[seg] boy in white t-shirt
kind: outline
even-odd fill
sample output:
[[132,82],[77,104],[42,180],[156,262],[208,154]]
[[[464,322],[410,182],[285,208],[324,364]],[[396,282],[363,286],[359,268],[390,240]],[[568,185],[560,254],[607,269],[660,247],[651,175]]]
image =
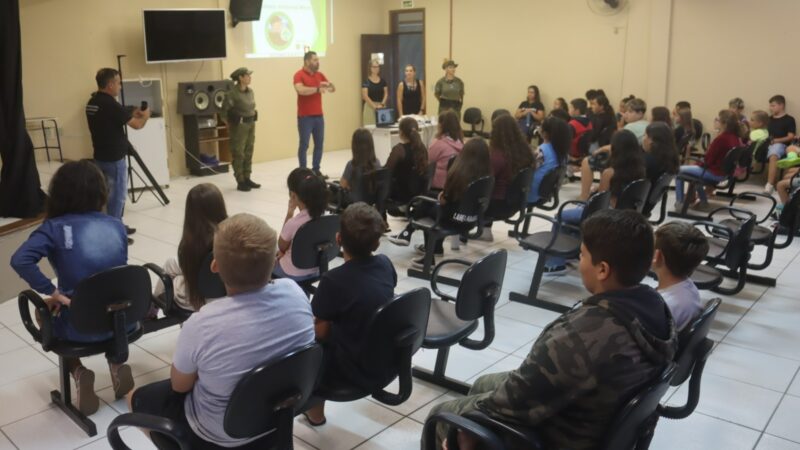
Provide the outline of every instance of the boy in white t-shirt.
[[129,395],[129,408],[133,411],[169,418],[188,427],[191,431],[192,448],[204,447],[209,443],[225,447],[241,446],[253,439],[235,439],[225,432],[223,422],[229,399],[241,377],[257,366],[313,343],[315,335],[311,308],[304,293],[293,280],[270,280],[277,248],[277,233],[261,219],[249,214],[237,214],[220,223],[214,237],[212,271],[218,272],[229,295],[205,305],[185,322],[178,337],[169,379],[139,388]]
[[702,307],[699,293],[690,276],[703,260],[708,252],[709,247],[707,239],[700,230],[685,222],[674,221],[664,224],[655,231],[655,250],[652,267],[659,280],[658,291],[662,296],[671,311],[677,330],[681,330],[700,314]]

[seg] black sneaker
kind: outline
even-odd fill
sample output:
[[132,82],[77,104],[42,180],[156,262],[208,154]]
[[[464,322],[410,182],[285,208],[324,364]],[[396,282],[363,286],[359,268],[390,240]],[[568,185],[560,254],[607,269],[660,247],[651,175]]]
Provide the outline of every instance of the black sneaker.
[[237,183],[237,190],[244,192],[248,192],[251,191],[251,186],[246,182],[241,182]]
[[133,244],[134,242],[134,240],[132,238],[128,237],[127,239],[127,243],[129,246]]
[[312,171],[316,176],[320,177],[325,180],[327,180],[329,177],[326,175],[322,174],[320,170],[312,170]]
[[131,235],[136,233],[137,230],[134,228],[130,227],[126,225],[125,224],[126,233],[127,235]]
[[410,235],[405,235],[401,232],[396,235],[392,235],[387,238],[392,243],[399,246],[408,246],[410,243]]
[[[415,245],[415,250],[419,253],[423,255],[427,254],[426,253],[426,248],[424,244],[420,244],[416,246]],[[434,255],[437,256],[443,256],[443,250],[441,251],[434,251]]]
[[250,179],[248,178],[245,182],[249,187],[253,189],[257,189],[261,187],[261,184],[256,183]]

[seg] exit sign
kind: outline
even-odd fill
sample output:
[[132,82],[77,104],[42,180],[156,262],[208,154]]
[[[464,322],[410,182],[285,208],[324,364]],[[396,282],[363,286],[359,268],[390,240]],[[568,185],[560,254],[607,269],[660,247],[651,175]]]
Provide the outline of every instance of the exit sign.
[[414,6],[414,1],[412,0],[402,0],[401,3],[401,7],[404,8],[413,8]]

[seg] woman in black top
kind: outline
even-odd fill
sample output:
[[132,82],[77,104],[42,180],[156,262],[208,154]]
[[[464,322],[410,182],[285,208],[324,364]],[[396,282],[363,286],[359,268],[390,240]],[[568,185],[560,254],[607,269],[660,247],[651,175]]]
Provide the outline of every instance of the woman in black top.
[[643,144],[645,152],[644,156],[646,169],[646,175],[653,185],[663,173],[677,174],[680,167],[679,154],[675,144],[673,130],[666,124],[662,122],[652,122],[646,129]]
[[397,104],[399,116],[410,115],[416,115],[425,114],[425,90],[424,83],[420,80],[416,78],[416,70],[413,65],[407,64],[405,68],[405,79],[399,83],[397,89]]
[[362,85],[362,99],[364,103],[362,120],[364,125],[374,125],[376,121],[375,114],[376,109],[385,107],[388,97],[388,86],[386,82],[380,75],[381,66],[379,60],[373,58],[369,65],[369,71],[367,79]]
[[527,96],[525,101],[521,102],[514,114],[514,118],[517,119],[524,136],[529,137],[532,130],[545,119],[545,108],[541,101],[538,85],[529,85],[527,91]]
[[617,128],[617,123],[613,107],[606,96],[600,95],[590,101],[590,105],[592,112],[591,123],[593,128],[588,132],[590,133],[589,142],[590,143],[589,152],[591,155],[596,149],[610,144],[613,135]]
[[398,203],[407,204],[413,197],[424,194],[427,183],[428,153],[419,133],[419,126],[417,121],[407,116],[399,122],[399,134],[400,142],[392,149],[385,166],[391,171],[392,175],[390,198]]

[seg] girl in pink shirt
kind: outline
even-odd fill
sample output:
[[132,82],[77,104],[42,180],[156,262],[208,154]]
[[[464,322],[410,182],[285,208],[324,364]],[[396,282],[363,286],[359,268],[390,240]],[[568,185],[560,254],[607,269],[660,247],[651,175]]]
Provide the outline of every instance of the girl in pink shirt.
[[324,213],[327,202],[327,188],[325,182],[310,170],[305,168],[297,168],[290,173],[287,179],[287,183],[289,190],[289,200],[287,213],[284,224],[279,237],[278,246],[279,252],[273,275],[282,278],[288,278],[299,281],[313,277],[318,274],[318,268],[306,269],[299,269],[292,264],[292,241],[299,228],[304,224],[319,217]]

